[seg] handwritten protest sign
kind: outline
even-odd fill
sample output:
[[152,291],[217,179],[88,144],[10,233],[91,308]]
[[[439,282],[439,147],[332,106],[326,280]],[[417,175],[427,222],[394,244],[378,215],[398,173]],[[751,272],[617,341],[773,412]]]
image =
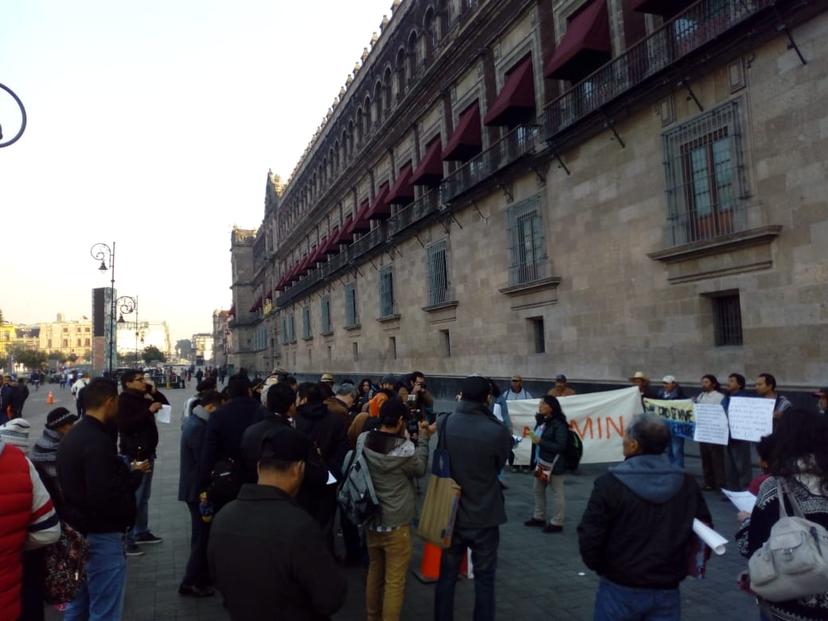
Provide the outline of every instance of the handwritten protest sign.
[[771,434],[773,430],[773,415],[775,400],[771,399],[740,397],[732,397],[729,402],[728,415],[731,436],[735,439],[757,442],[764,436]]
[[721,445],[727,445],[729,435],[728,420],[726,415],[722,406],[718,404],[694,404],[695,426],[693,438],[696,442],[702,442]]
[[693,439],[696,422],[694,411],[693,402],[689,400],[668,400],[644,399],[644,404],[645,412],[663,418],[668,424],[673,435]]
[[[637,387],[563,397],[558,398],[571,428],[581,436],[583,444],[583,455],[580,463],[603,463],[623,460],[623,451],[622,442],[625,429],[632,421],[634,416],[642,413],[640,394]],[[509,400],[508,411],[512,424],[514,437],[518,444],[514,447],[515,465],[521,466],[530,464],[532,445],[531,438],[524,435],[524,429],[534,430],[535,418],[539,405],[540,399]]]

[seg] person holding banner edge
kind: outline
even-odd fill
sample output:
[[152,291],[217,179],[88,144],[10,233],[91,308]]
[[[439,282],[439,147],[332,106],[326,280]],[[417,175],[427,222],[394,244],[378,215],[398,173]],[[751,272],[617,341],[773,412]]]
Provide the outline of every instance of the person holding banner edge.
[[[744,440],[735,439],[730,435],[725,453],[725,476],[727,488],[731,490],[746,490],[752,479],[752,467],[751,442]],[[728,378],[728,394],[721,403],[727,415],[731,398],[748,396],[746,389],[746,380],[744,376],[738,373],[731,373]]]
[[[673,375],[667,375],[662,378],[663,387],[659,392],[658,399],[665,400],[681,400],[686,399],[685,394]],[[671,440],[668,446],[668,453],[671,463],[676,465],[683,469],[684,467],[684,442],[685,438],[671,433]]]
[[[724,446],[716,444],[702,442],[699,446],[703,473],[705,491],[719,490],[725,483],[725,471]],[[702,391],[692,400],[697,404],[707,404],[720,405],[724,399],[724,395],[720,390],[720,385],[715,375],[707,374],[702,376],[701,385]]]
[[[541,400],[536,418],[537,423],[534,432],[530,434],[536,456],[537,465],[535,470],[534,493],[534,509],[533,516],[523,524],[532,527],[542,527],[545,533],[562,533],[565,514],[564,478],[565,466],[563,455],[568,440],[568,423],[557,398],[546,395]],[[554,507],[552,519],[547,523],[547,509],[546,492],[548,485],[553,489]]]

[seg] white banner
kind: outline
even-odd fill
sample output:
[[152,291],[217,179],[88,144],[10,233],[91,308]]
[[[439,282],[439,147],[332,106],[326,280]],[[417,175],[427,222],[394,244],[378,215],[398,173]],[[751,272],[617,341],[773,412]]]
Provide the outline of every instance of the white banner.
[[[599,463],[623,461],[622,442],[625,428],[630,424],[634,416],[643,413],[638,387],[634,387],[558,398],[571,429],[575,430],[581,437],[583,442],[583,455],[581,463]],[[531,439],[524,436],[526,432],[534,430],[540,399],[508,400],[508,411],[513,427],[513,433],[522,439],[515,448],[515,465],[529,466],[532,446]]]

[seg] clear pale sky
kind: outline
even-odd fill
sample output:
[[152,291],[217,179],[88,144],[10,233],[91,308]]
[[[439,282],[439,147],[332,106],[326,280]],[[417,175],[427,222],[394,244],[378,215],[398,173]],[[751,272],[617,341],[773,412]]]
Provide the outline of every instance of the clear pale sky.
[[[0,256],[5,267],[0,287],[0,306],[7,321],[30,323],[53,320],[60,311],[70,318],[91,315],[91,289],[109,283],[88,253],[92,243],[116,241],[116,286],[118,293],[139,296],[141,319],[169,321],[174,340],[211,329],[212,310],[231,306],[229,240],[231,227],[256,228],[261,221],[268,168],[286,179],[386,13],[390,16],[391,0],[240,0],[232,3],[225,0],[1,0],[0,5],[0,80],[22,98],[29,116],[29,127],[19,142],[0,151]],[[18,128],[17,117],[9,97],[0,92],[0,122],[7,137]]]

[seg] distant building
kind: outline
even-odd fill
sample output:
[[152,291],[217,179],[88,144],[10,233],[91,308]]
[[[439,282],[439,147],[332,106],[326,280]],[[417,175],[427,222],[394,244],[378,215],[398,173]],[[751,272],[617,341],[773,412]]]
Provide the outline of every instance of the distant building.
[[218,368],[229,366],[229,354],[231,350],[230,338],[232,334],[229,325],[232,316],[230,310],[216,310],[213,314],[213,364]]
[[192,340],[194,350],[195,362],[197,366],[213,366],[213,335],[210,333],[198,333],[193,335]]
[[36,338],[37,342],[36,349],[48,353],[59,353],[65,356],[74,355],[80,360],[89,361],[93,348],[92,321],[85,317],[78,320],[67,320],[63,314],[58,314],[54,322],[43,323],[39,325],[39,330]]
[[126,321],[122,323],[117,323],[117,346],[118,354],[122,356],[138,351],[142,352],[146,347],[155,346],[169,361],[172,356],[172,348],[169,327],[165,321],[158,322],[148,321],[132,322]]
[[177,357],[181,360],[186,360],[191,364],[194,360],[194,350],[192,340],[188,339],[178,339],[175,348]]

